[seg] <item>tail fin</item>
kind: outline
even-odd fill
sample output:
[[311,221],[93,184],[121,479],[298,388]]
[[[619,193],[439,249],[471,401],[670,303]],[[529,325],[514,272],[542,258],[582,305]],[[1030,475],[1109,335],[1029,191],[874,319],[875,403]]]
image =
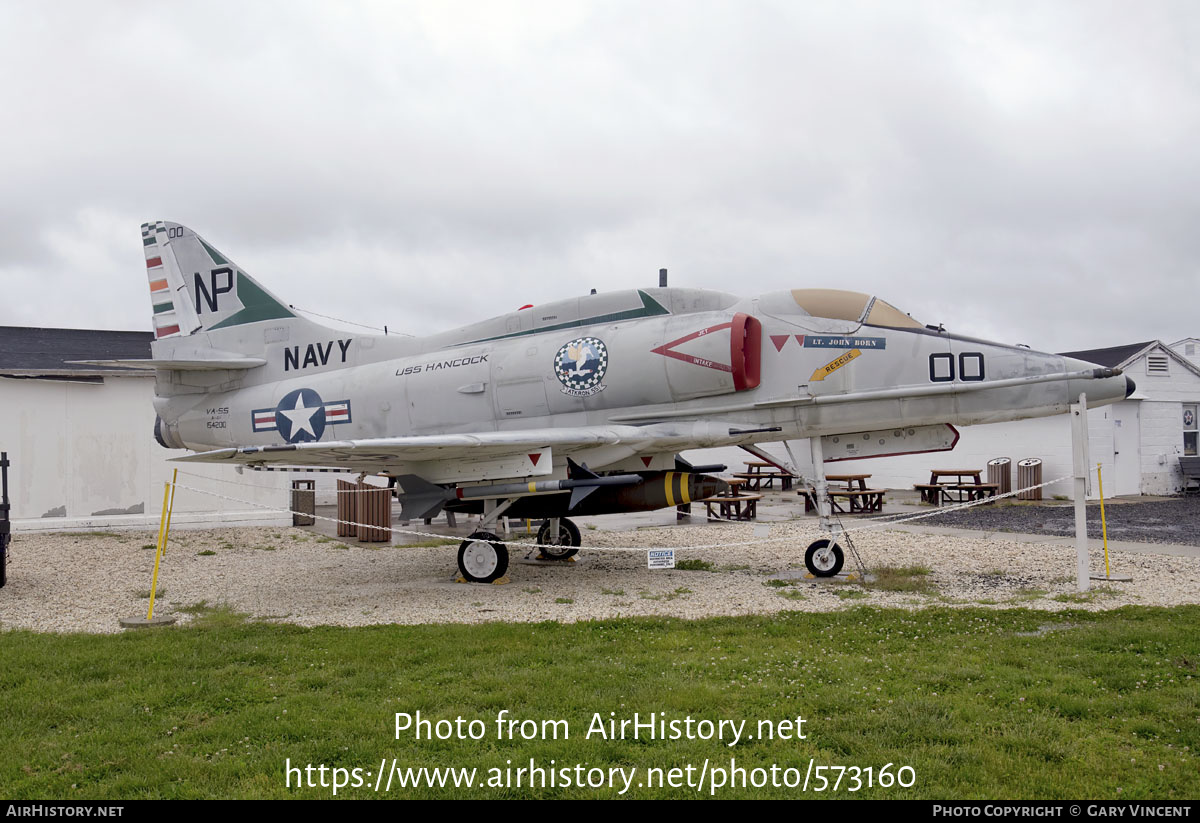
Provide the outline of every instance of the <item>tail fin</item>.
[[179,224],[161,221],[141,225],[151,297],[156,339],[191,335],[203,331],[213,331],[261,321],[296,317],[293,311],[193,231]]

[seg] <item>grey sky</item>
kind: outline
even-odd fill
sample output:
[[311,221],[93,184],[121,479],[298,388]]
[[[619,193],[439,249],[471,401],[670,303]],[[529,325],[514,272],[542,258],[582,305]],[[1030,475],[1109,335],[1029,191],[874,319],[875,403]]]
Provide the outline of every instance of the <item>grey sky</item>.
[[299,307],[419,335],[582,292],[656,284],[658,267],[670,267],[672,284],[717,288],[748,295],[785,287],[837,287],[877,293],[928,324],[1057,351],[1200,334],[1195,308],[1200,285],[1200,6],[1193,2],[593,2],[167,3],[0,0],[0,285],[1,324],[149,329],[150,310],[138,226],[144,220],[171,219],[195,229],[281,297]]

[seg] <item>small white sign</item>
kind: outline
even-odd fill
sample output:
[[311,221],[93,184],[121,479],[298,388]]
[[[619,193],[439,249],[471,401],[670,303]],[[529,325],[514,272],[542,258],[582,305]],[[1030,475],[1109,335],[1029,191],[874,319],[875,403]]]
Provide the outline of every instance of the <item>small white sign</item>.
[[648,568],[652,570],[657,569],[670,569],[675,567],[675,554],[673,549],[653,549],[648,551]]

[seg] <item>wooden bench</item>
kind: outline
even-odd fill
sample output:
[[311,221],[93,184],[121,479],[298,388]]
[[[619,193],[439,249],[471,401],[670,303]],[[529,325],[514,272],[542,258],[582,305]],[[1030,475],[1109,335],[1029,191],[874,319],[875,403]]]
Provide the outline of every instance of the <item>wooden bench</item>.
[[[703,498],[694,502],[703,502],[706,506],[708,520],[727,520],[748,521],[756,519],[757,511],[757,502],[762,499],[762,495],[758,494],[736,494],[738,495]],[[718,507],[719,514],[714,514],[714,504]]]
[[1184,480],[1184,494],[1195,494],[1200,493],[1200,456],[1180,456],[1179,463]]
[[943,488],[943,484],[932,483],[927,484],[914,484],[914,488],[920,493],[921,502],[931,504],[936,506],[941,504],[941,493]]
[[943,503],[949,502],[960,503],[977,501],[995,497],[1000,484],[976,483],[977,484],[945,484],[942,488],[942,497]]
[[[834,512],[845,514],[876,513],[881,512],[885,499],[886,490],[876,489],[862,489],[846,490],[838,489],[828,491],[831,507]],[[816,493],[814,489],[801,489],[798,493],[805,501],[805,512],[810,513],[816,511]],[[842,501],[849,507],[843,508]]]
[[914,488],[920,492],[922,501],[938,506],[948,503],[963,503],[995,497],[998,492],[999,484],[979,483],[967,483],[963,484],[915,484]]

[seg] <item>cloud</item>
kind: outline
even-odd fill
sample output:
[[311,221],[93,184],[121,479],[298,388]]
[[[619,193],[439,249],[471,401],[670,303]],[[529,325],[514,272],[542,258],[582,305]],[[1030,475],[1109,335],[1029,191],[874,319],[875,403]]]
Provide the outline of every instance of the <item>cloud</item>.
[[656,283],[658,267],[670,267],[672,283],[750,294],[791,287],[839,286],[878,294],[927,322],[1041,348],[1069,349],[1196,334],[1190,300],[1197,285],[1196,57],[1197,13],[1188,3],[935,4],[734,2],[526,2],[290,3],[8,4],[0,9],[0,72],[0,103],[11,126],[0,133],[0,163],[7,194],[0,212],[0,274],[10,295],[0,306],[0,323],[148,328],[136,227],[145,219],[175,219],[196,229],[286,300],[366,323],[427,334],[530,303]]

